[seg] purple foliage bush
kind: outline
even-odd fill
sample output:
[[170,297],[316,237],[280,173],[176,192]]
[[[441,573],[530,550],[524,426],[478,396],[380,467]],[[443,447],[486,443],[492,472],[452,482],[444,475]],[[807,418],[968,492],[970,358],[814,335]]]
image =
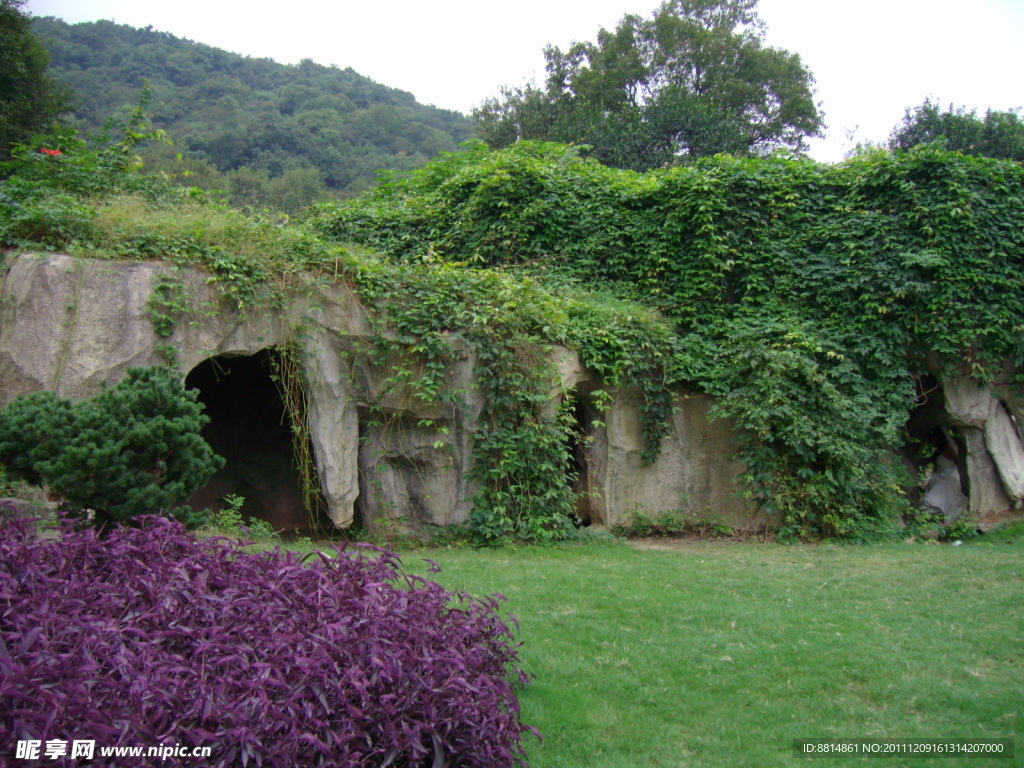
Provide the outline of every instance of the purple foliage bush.
[[66,529],[61,539],[37,540],[26,525],[13,521],[0,528],[0,765],[19,739],[93,739],[98,746],[175,744],[213,748],[209,761],[182,758],[182,765],[246,766],[526,766],[523,738],[534,730],[521,723],[516,687],[526,682],[511,629],[499,618],[497,597],[479,600],[403,572],[395,555],[359,548],[303,558],[292,552],[247,553],[236,541],[198,539],[173,520],[148,517],[139,528],[118,528],[100,540],[95,532]]

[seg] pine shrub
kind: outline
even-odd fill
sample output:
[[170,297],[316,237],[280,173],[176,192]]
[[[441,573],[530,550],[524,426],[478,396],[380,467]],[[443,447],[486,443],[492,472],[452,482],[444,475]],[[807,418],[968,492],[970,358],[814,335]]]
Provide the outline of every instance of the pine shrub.
[[104,387],[96,396],[76,403],[50,392],[39,392],[17,398],[0,413],[0,460],[15,476],[44,485],[63,496],[74,513],[92,509],[97,524],[129,520],[140,515],[165,513],[193,524],[202,522],[183,502],[224,463],[201,437],[201,429],[208,421],[194,391],[185,389],[178,372],[163,366],[129,369],[126,378],[112,387]]

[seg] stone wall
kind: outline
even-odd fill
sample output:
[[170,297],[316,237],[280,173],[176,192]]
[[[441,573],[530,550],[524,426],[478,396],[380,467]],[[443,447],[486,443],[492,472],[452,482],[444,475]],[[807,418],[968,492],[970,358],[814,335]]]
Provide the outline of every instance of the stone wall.
[[[65,255],[23,255],[7,257],[0,300],[0,406],[21,394],[46,389],[77,400],[94,394],[104,382],[117,382],[129,368],[165,362],[161,345],[172,344],[177,350],[183,374],[188,375],[209,359],[227,371],[231,358],[258,356],[287,343],[298,345],[304,376],[312,447],[326,511],[334,526],[375,525],[389,519],[409,528],[458,523],[468,518],[475,490],[468,473],[479,403],[471,348],[452,333],[448,388],[460,395],[442,403],[424,403],[411,388],[384,390],[391,366],[365,354],[373,337],[366,309],[346,286],[300,283],[280,311],[232,308],[200,270],[174,270],[191,308],[166,340],[155,333],[147,303],[159,276],[173,273],[169,264],[83,260]],[[733,433],[728,422],[708,420],[710,397],[680,391],[671,431],[656,463],[643,466],[639,413],[640,391],[631,387],[613,389],[594,378],[571,349],[552,351],[559,376],[552,389],[552,409],[570,392],[576,400],[578,426],[591,440],[572,457],[579,473],[576,489],[584,493],[579,512],[594,525],[610,528],[635,509],[651,514],[680,510],[742,528],[759,527],[772,522],[757,516],[736,496],[736,478],[743,468],[731,459]],[[1021,506],[1024,495],[1024,444],[1020,431],[1024,400],[1007,388],[984,389],[965,376],[942,381],[941,424],[957,431],[964,450],[960,473],[946,473],[974,518],[991,518]],[[223,473],[196,496],[203,506],[214,506],[228,492],[260,497],[253,502],[275,524],[289,529],[297,524],[296,492],[282,487],[281,445],[247,445],[241,470]],[[596,388],[612,393],[611,407],[599,414],[589,395]],[[257,443],[281,440],[263,429],[235,442]],[[370,403],[382,407],[371,415]]]
[[[460,395],[445,403],[424,403],[410,390],[383,391],[388,365],[365,354],[372,337],[367,310],[344,284],[299,283],[281,310],[253,309],[243,312],[229,305],[201,270],[174,270],[192,307],[168,339],[156,335],[147,303],[158,277],[173,272],[168,264],[100,261],[64,255],[8,255],[0,298],[0,406],[19,395],[45,388],[79,400],[95,393],[103,382],[117,382],[129,367],[164,363],[163,343],[176,346],[184,375],[207,360],[256,355],[284,344],[297,344],[304,374],[311,442],[327,514],[334,525],[344,529],[358,522],[371,527],[389,518],[411,528],[458,523],[468,518],[475,490],[468,473],[479,403],[471,348],[452,333],[448,388]],[[654,514],[681,510],[743,528],[759,527],[771,521],[756,517],[735,492],[742,467],[732,460],[733,434],[728,422],[708,420],[709,397],[680,391],[672,427],[659,460],[649,467],[641,464],[640,393],[634,388],[610,389],[585,368],[571,349],[552,351],[559,374],[552,391],[552,409],[569,392],[576,398],[579,427],[593,439],[573,457],[580,473],[576,488],[587,493],[579,511],[596,526],[613,526],[634,509]],[[1021,400],[1008,392],[980,389],[968,379],[944,381],[947,422],[962,433],[967,452],[965,476],[970,510],[978,517],[1020,506],[1024,493],[1024,449],[1018,429],[1024,410]],[[597,388],[613,393],[611,408],[598,414],[588,394]],[[207,491],[203,504],[229,492],[230,477]],[[280,504],[278,489],[268,489],[264,507]],[[370,413],[370,403],[382,404],[382,415]]]

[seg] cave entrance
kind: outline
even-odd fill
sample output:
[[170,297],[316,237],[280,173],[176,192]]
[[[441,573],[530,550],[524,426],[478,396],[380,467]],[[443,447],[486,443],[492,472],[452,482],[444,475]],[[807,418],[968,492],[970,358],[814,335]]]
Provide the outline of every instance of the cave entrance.
[[575,498],[574,511],[582,526],[589,526],[594,523],[602,523],[599,511],[593,503],[593,491],[594,437],[599,416],[599,412],[591,399],[577,388],[567,393],[568,405],[572,410],[572,426],[566,441],[566,476],[571,485]]
[[[203,429],[203,435],[214,451],[225,459],[225,464],[188,502],[195,509],[221,510],[226,507],[225,497],[232,495],[244,497],[243,515],[267,521],[284,536],[309,535],[318,529],[325,529],[323,520],[309,520],[304,501],[301,475],[296,466],[291,423],[274,378],[276,351],[265,349],[253,355],[212,357],[197,365],[186,377],[185,387],[197,389],[210,421]],[[318,505],[317,515],[324,515],[322,503]]]
[[925,375],[917,378],[917,402],[906,424],[905,430],[907,439],[902,452],[905,464],[914,478],[928,477],[924,487],[917,486],[906,489],[907,496],[914,506],[945,519],[948,524],[961,515],[966,508],[969,491],[969,477],[966,464],[967,450],[961,431],[951,424],[945,405],[941,384],[935,376]]

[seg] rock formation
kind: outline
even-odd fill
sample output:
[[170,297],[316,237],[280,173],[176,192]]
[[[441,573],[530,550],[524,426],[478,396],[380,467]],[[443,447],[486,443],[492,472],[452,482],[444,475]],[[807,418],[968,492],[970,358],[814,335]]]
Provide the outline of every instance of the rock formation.
[[[388,386],[389,364],[366,353],[373,337],[368,310],[345,284],[300,281],[277,309],[232,307],[205,272],[154,262],[103,261],[60,255],[20,254],[6,258],[0,302],[0,406],[25,393],[47,389],[78,400],[94,394],[104,382],[117,382],[129,367],[166,363],[165,345],[173,345],[186,381],[198,387],[212,419],[210,440],[229,462],[192,501],[215,509],[229,493],[245,496],[276,528],[303,529],[308,523],[294,462],[290,427],[268,365],[274,350],[289,345],[299,351],[309,437],[322,506],[334,527],[378,526],[387,521],[407,530],[466,521],[475,491],[469,475],[473,436],[481,406],[476,388],[473,350],[452,332],[447,388],[454,396],[435,403],[424,402],[411,387]],[[576,463],[580,515],[596,526],[613,527],[634,509],[651,514],[683,510],[741,528],[765,525],[735,494],[740,467],[732,459],[732,433],[728,422],[708,420],[710,397],[680,391],[671,431],[655,464],[643,465],[637,388],[612,388],[597,380],[571,349],[550,352],[559,374],[552,387],[552,407],[571,392],[579,429],[592,439],[566,460]],[[942,425],[958,431],[966,456],[939,469],[923,500],[951,523],[964,509],[982,521],[1019,506],[1024,498],[1023,398],[1004,388],[983,388],[966,376],[943,380]],[[149,300],[159,279],[172,274],[187,301],[169,338],[156,334]],[[611,394],[611,406],[599,414],[590,393],[599,388]]]
[[952,425],[960,429],[967,447],[967,467],[970,511],[977,517],[985,517],[1019,506],[1024,498],[1024,453],[1018,421],[1001,398],[1000,389],[983,387],[969,377],[948,378],[943,384],[945,406]]
[[[389,520],[404,528],[460,523],[470,514],[474,491],[468,471],[479,404],[472,350],[453,331],[447,387],[452,396],[439,403],[424,403],[410,388],[388,387],[388,364],[365,354],[373,336],[368,310],[345,284],[299,281],[278,308],[231,306],[204,271],[155,262],[104,261],[60,255],[10,255],[4,264],[0,316],[0,406],[27,392],[47,389],[78,400],[94,394],[104,382],[117,382],[130,367],[165,363],[167,345],[173,346],[186,381],[197,382],[212,419],[213,442],[232,452],[227,465],[192,501],[198,506],[215,506],[231,492],[253,499],[276,528],[305,528],[297,477],[286,478],[292,448],[273,425],[284,420],[284,409],[264,380],[270,352],[286,345],[298,349],[309,435],[323,507],[335,527],[374,526]],[[613,526],[634,508],[651,514],[683,510],[745,528],[765,524],[734,493],[741,468],[730,457],[733,449],[729,424],[707,419],[708,398],[680,392],[672,430],[656,463],[645,467],[640,459],[639,392],[632,388],[611,389],[595,379],[571,349],[552,351],[559,376],[552,389],[553,406],[570,391],[577,397],[579,427],[594,438],[574,459],[580,476],[576,487],[586,493],[579,510],[595,526]],[[169,338],[156,334],[149,300],[161,276],[173,275],[187,301]],[[611,406],[598,417],[587,394],[600,387],[612,394]]]

